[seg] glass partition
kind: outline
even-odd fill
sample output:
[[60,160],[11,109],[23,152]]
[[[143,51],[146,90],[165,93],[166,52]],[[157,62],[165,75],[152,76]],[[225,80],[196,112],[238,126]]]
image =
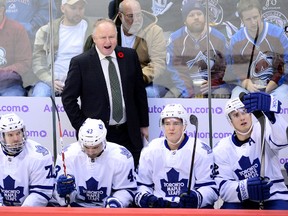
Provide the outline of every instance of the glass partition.
[[[150,127],[150,140],[163,135],[158,124],[159,115],[166,103],[182,103],[190,114],[195,114],[199,119],[199,137],[212,146],[222,138],[231,133],[232,129],[225,117],[224,106],[228,98],[238,96],[240,92],[263,91],[273,94],[283,102],[283,114],[286,119],[288,89],[286,76],[287,72],[288,44],[285,28],[287,29],[288,6],[285,0],[260,0],[258,5],[253,1],[259,9],[251,12],[247,6],[239,4],[237,0],[139,0],[142,12],[128,15],[125,10],[117,7],[120,1],[100,0],[86,0],[86,4],[64,8],[61,0],[47,0],[23,1],[6,0],[6,6],[0,4],[0,12],[6,15],[6,22],[11,22],[11,28],[2,36],[3,29],[0,25],[0,52],[1,57],[0,68],[0,96],[14,96],[3,93],[4,89],[16,85],[21,86],[12,92],[19,96],[29,97],[29,103],[37,107],[37,100],[41,100],[41,104],[50,104],[40,108],[45,114],[45,118],[52,118],[44,112],[52,109],[50,99],[41,97],[55,95],[58,109],[63,120],[64,140],[66,144],[76,141],[74,130],[70,124],[61,104],[61,85],[64,85],[71,58],[83,52],[83,47],[87,39],[92,32],[94,22],[100,17],[110,17],[120,26],[122,22],[137,19],[141,19],[142,27],[134,34],[139,40],[139,45],[129,43],[137,39],[124,34],[119,27],[118,34],[123,34],[118,44],[136,49],[143,70],[149,103]],[[68,28],[58,28],[65,26],[63,22],[63,12],[70,18],[69,26],[77,26],[74,34],[69,34]],[[16,106],[19,101],[22,107],[24,102],[12,97],[9,102]],[[195,129],[191,124],[187,129],[190,136],[194,136]],[[50,131],[46,137],[45,142],[49,143],[54,135]],[[37,121],[30,112],[27,120]],[[41,80],[37,95],[34,87]],[[283,156],[281,164],[288,160],[287,156]],[[34,137],[32,132],[31,137],[41,141],[41,137]],[[12,110],[2,108],[1,112],[7,112]],[[35,96],[35,102],[30,99]]]

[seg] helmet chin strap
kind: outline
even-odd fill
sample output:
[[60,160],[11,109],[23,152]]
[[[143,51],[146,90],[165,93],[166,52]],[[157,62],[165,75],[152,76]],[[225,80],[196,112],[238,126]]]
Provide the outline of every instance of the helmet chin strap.
[[173,146],[177,146],[181,141],[183,139],[184,133],[186,129],[186,127],[184,127],[182,133],[181,137],[179,139],[176,143],[174,143],[168,140],[167,135],[166,137],[166,133],[165,136],[166,140],[170,142],[168,143],[171,144]]
[[248,131],[243,133],[244,132],[241,132],[237,130],[234,128],[235,132],[239,134],[244,136],[248,135],[251,131],[253,127],[252,123]]

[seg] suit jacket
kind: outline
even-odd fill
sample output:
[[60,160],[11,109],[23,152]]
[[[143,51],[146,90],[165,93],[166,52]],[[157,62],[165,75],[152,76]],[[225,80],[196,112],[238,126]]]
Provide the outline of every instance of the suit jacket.
[[[64,90],[62,94],[62,102],[65,110],[72,125],[76,130],[78,132],[82,124],[88,117],[93,118],[101,119],[107,127],[109,123],[110,111],[109,97],[105,80],[99,57],[95,47],[92,47],[91,49],[71,59],[71,60]],[[137,55],[134,49],[124,48],[117,46],[115,49],[120,72],[123,91],[124,103],[125,101],[128,130],[132,143],[135,146],[135,150],[141,150],[143,146],[140,131],[140,127],[149,127],[148,106],[147,98],[140,63]],[[81,107],[78,103],[79,96],[81,101]],[[124,55],[119,55],[119,53]]]

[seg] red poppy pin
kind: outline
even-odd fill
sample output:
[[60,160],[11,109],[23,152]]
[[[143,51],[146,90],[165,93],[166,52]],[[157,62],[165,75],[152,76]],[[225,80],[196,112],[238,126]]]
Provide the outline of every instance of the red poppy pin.
[[122,52],[118,52],[117,54],[119,58],[124,58],[124,53]]

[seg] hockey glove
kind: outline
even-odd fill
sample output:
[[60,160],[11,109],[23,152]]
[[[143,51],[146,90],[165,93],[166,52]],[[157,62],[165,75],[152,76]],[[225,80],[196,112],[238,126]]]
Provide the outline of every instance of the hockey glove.
[[75,177],[73,175],[69,175],[69,174],[66,176],[62,174],[63,175],[60,175],[57,181],[57,191],[60,197],[64,198],[65,197],[69,194],[75,190]]
[[287,161],[284,165],[285,171],[286,169],[287,177],[288,175],[288,163]]
[[111,196],[107,198],[105,203],[105,207],[108,208],[121,208],[123,207],[121,201],[116,198]]
[[187,193],[182,193],[180,196],[180,200],[179,202],[180,208],[200,208],[202,201],[202,196],[199,192],[192,190],[191,190],[189,194]]
[[135,197],[135,204],[140,207],[145,208],[175,208],[179,207],[178,203],[174,202],[171,202],[167,200],[162,199],[164,198],[159,198],[149,193],[143,193],[145,194],[139,193],[137,193]]
[[281,109],[281,104],[283,104],[274,97],[273,96],[263,92],[253,92],[255,93],[251,93],[244,95],[242,101],[245,106],[245,107],[249,113],[256,111],[263,111],[264,113],[273,124],[276,120],[274,114],[275,113],[279,113]]
[[243,201],[247,199],[249,199],[255,201],[263,201],[269,199],[271,195],[270,193],[270,189],[273,184],[268,178],[254,177],[252,178],[246,179],[239,182],[239,187],[241,196],[241,200]]

